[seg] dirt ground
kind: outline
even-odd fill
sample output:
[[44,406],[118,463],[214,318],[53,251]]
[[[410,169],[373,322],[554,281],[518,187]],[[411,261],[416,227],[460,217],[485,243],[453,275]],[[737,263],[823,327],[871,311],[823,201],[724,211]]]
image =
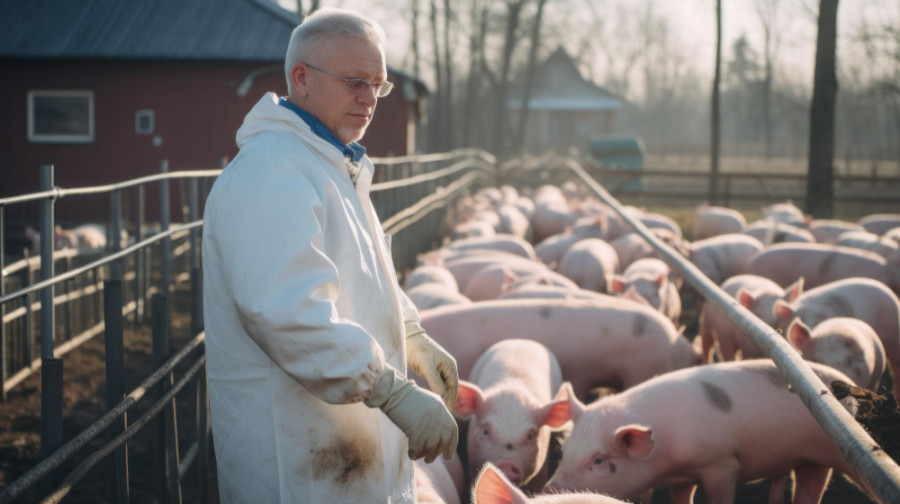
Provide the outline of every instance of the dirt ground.
[[[10,392],[7,402],[0,407],[0,486],[6,487],[38,462],[39,448],[40,376],[38,372]],[[68,440],[86,428],[105,411],[104,344],[100,336],[65,356],[64,440]],[[145,429],[128,443],[131,502],[152,502],[155,498],[152,431]],[[151,334],[148,326],[134,328],[133,324],[126,324],[126,390],[130,391],[152,372]],[[106,465],[100,462],[78,483],[63,501],[84,503],[107,502]],[[194,414],[194,389],[189,385],[179,396],[177,407],[181,456],[195,439]],[[822,502],[826,504],[865,504],[874,502],[841,475],[837,475],[832,479]],[[186,292],[176,292],[173,297],[172,328],[173,348],[177,350],[189,339]],[[740,504],[762,503],[767,501],[769,482],[739,485],[736,502]],[[186,475],[182,483],[182,502],[197,502],[199,498],[197,469],[195,464]],[[38,502],[54,487],[50,482],[42,481],[19,502]],[[215,474],[215,465],[212,459],[208,490],[212,502],[218,502]],[[128,420],[133,423],[151,402],[145,398],[129,411]],[[668,491],[655,491],[649,504],[666,504],[670,502]],[[103,444],[100,438],[76,456],[78,461]],[[76,466],[74,461],[63,466],[63,474],[67,474]],[[701,489],[694,500],[699,504],[706,502]],[[184,370],[180,368],[176,372],[176,381]]]

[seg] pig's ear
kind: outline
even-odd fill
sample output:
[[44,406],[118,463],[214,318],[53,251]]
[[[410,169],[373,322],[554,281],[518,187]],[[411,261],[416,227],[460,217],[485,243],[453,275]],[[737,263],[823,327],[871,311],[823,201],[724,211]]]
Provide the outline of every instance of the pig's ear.
[[736,294],[736,298],[740,303],[743,306],[748,309],[752,309],[756,302],[756,298],[751,294],[744,288],[740,288]]
[[806,325],[798,318],[793,321],[788,328],[787,332],[788,338],[792,345],[801,353],[805,351],[810,341],[810,328]]
[[651,427],[635,424],[630,424],[618,428],[615,432],[615,448],[617,452],[626,453],[629,458],[636,460],[644,457],[649,454],[654,444]]
[[779,299],[775,301],[773,308],[773,314],[776,319],[780,321],[785,322],[790,319],[794,315],[794,311],[787,302]]
[[804,285],[804,277],[799,277],[797,281],[796,281],[785,289],[785,294],[784,299],[788,302],[792,302],[795,300],[802,294]]
[[536,411],[535,416],[536,425],[541,426],[546,425],[553,429],[558,429],[565,425],[571,418],[570,411],[570,403],[567,397],[560,398],[558,394],[556,399],[548,403]]
[[626,287],[625,278],[620,275],[614,274],[610,275],[608,283],[609,287],[609,293],[620,293],[624,292]]
[[658,289],[660,289],[664,287],[668,279],[667,275],[668,274],[664,273],[659,275],[655,282]]
[[473,504],[526,504],[528,501],[524,493],[506,479],[500,470],[490,462],[487,462],[477,477],[472,492],[472,500]]
[[554,399],[553,406],[547,415],[546,424],[554,428],[564,425],[567,421],[571,420],[575,422],[585,410],[585,406],[576,396],[570,382],[567,381],[562,383]]
[[470,417],[475,414],[483,402],[483,395],[481,390],[477,385],[460,379],[456,401],[454,405],[454,414],[461,419],[465,419]]
[[504,290],[508,289],[508,287],[520,279],[512,270],[505,266],[503,266],[502,270],[504,275],[503,286]]

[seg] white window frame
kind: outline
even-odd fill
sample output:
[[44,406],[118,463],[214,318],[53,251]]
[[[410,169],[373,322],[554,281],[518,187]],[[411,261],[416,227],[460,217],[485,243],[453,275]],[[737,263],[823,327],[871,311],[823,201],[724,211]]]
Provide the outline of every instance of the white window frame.
[[[90,143],[94,141],[95,131],[95,126],[94,122],[95,114],[95,103],[93,91],[87,90],[37,90],[28,92],[27,103],[27,115],[28,141],[34,143]],[[45,96],[87,97],[88,101],[88,134],[43,134],[35,133],[34,114],[34,98]]]
[[[155,111],[152,109],[142,109],[135,112],[135,133],[139,135],[151,135],[155,133]],[[142,117],[148,118],[149,124],[149,128],[146,130],[141,130],[140,123]]]

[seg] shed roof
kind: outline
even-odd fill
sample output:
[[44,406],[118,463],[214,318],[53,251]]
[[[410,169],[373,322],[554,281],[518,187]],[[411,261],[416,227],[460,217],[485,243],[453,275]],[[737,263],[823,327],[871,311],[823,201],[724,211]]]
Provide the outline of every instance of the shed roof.
[[296,14],[285,10],[266,0],[27,0],[0,2],[0,57],[33,59],[39,58],[238,60],[283,60],[291,30],[303,20]]
[[[597,111],[619,109],[622,105],[621,99],[604,89],[583,78],[569,55],[560,47],[536,68],[528,106],[529,110],[562,110],[566,111],[585,110]],[[522,86],[516,86],[512,90],[507,101],[507,108],[514,110],[521,108]]]

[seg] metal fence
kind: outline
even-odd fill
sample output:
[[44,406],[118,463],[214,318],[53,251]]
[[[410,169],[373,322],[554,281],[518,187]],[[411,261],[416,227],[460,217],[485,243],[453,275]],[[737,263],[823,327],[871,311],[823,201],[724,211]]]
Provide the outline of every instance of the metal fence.
[[[40,486],[54,489],[41,502],[58,502],[97,464],[107,459],[108,502],[125,502],[129,498],[127,441],[150,423],[155,435],[154,475],[157,502],[181,502],[181,481],[196,461],[200,502],[206,502],[209,444],[209,427],[206,390],[199,231],[202,224],[200,209],[208,184],[222,169],[168,173],[168,163],[162,162],[160,174],[111,185],[68,189],[53,186],[53,166],[41,166],[41,192],[0,199],[0,265],[3,265],[3,208],[35,200],[40,203],[41,257],[29,257],[5,266],[0,284],[0,363],[0,381],[4,394],[41,369],[41,462],[0,492],[0,503],[11,502]],[[372,159],[379,167],[371,198],[387,232],[394,234],[393,257],[401,276],[417,255],[440,241],[441,225],[454,200],[482,186],[495,183],[494,157],[482,151],[464,149],[443,154]],[[58,198],[89,194],[108,194],[110,203],[109,237],[118,237],[125,224],[121,216],[122,194],[126,189],[135,189],[135,243],[122,247],[121,240],[109,238],[106,250],[88,258],[71,249],[54,251],[54,203]],[[106,397],[107,413],[63,445],[62,426],[63,356],[101,332],[105,334]],[[145,323],[145,305],[148,298],[151,317],[154,372],[126,396],[124,385],[124,321],[129,316],[135,326]],[[178,283],[190,286],[190,341],[173,355],[169,295]],[[181,454],[175,408],[175,396],[189,385],[194,395],[195,432],[191,446]],[[170,228],[169,181],[188,180],[186,222]],[[146,184],[160,184],[159,223],[147,227],[144,213]],[[79,461],[72,472],[61,474],[61,466],[103,433],[107,443]],[[127,422],[127,411],[145,396],[155,401],[134,423]],[[188,366],[175,381],[177,366]]]

